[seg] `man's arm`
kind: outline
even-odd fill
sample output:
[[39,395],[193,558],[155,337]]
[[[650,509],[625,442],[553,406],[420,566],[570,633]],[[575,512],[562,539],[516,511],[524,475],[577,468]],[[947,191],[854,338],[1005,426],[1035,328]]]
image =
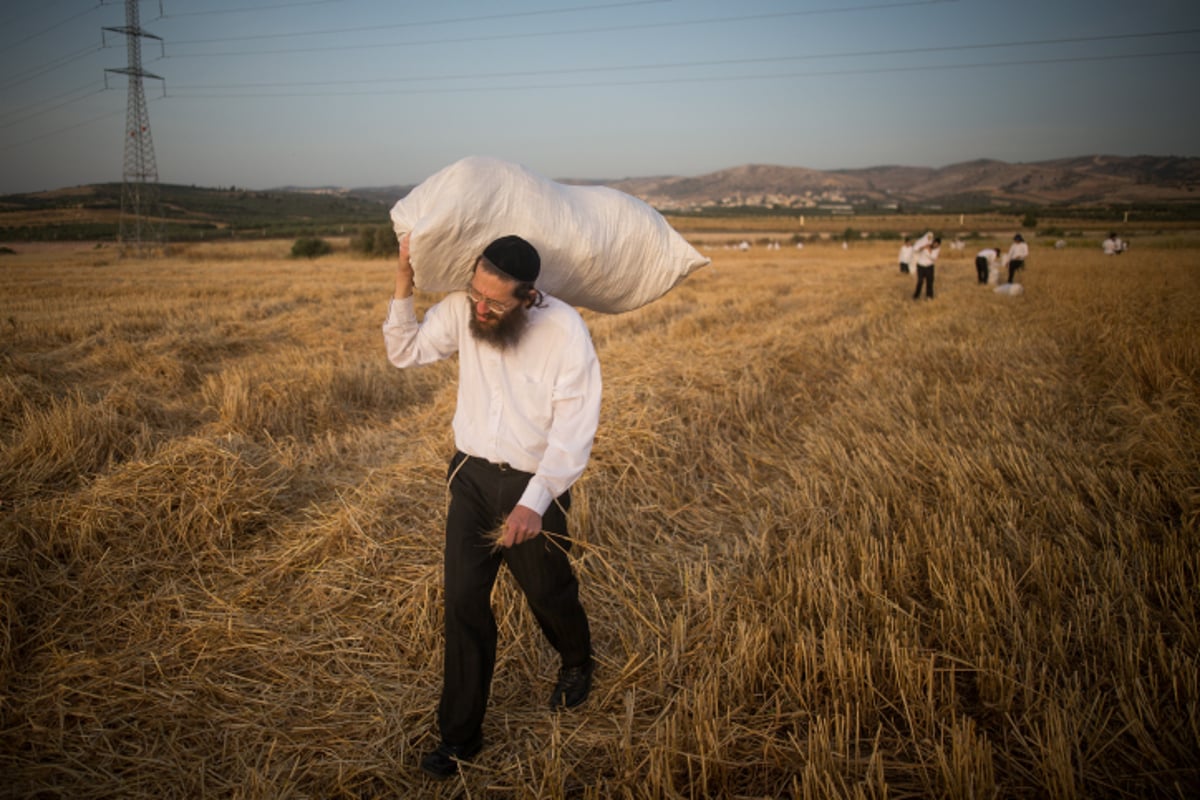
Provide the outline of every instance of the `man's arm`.
[[507,519],[501,541],[503,546],[518,544],[538,535],[541,530],[542,516],[553,500],[567,490],[582,473],[588,461],[599,421],[602,383],[598,360],[586,329],[581,322],[574,345],[563,348],[571,354],[570,366],[556,381],[553,417],[547,439],[547,447],[537,470],[517,504]]
[[401,368],[430,363],[451,356],[457,349],[457,339],[450,313],[440,304],[426,311],[424,324],[417,321],[414,305],[414,276],[409,254],[409,237],[406,233],[400,240],[394,292],[383,327],[384,338],[389,362]]
[[548,446],[537,472],[531,479],[518,503],[507,517],[501,539],[502,546],[506,547],[521,543],[539,535],[542,528],[542,516],[553,500],[567,490],[583,472],[589,458],[595,433],[598,427],[600,404],[600,378],[598,362],[594,359],[583,369],[585,393],[556,401]]
[[394,299],[405,299],[411,297],[413,293],[414,276],[410,258],[410,234],[406,234],[399,240],[398,262],[395,283]]

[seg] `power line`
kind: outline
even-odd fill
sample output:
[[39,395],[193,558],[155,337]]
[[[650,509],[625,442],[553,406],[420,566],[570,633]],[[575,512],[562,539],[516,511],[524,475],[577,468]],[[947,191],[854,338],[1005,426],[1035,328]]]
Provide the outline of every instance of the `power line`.
[[[5,116],[19,114],[32,109],[41,109],[0,124],[0,129],[6,128],[88,98],[105,90],[103,83],[95,82],[84,85],[31,105],[3,112]],[[58,104],[44,107],[48,103],[52,103],[61,98],[77,94],[86,90],[85,94],[70,99]],[[98,83],[100,88],[95,88]]]
[[[159,19],[171,19],[184,17],[238,14],[253,12],[289,9],[307,6],[313,6],[344,2],[346,0],[306,0],[301,2],[272,4],[266,5],[165,14]],[[564,13],[569,11],[590,10],[601,10],[636,5],[644,5],[656,3],[672,2],[672,0],[631,0],[627,2],[621,2],[568,9],[550,9],[526,12],[518,12],[480,17],[446,20],[447,23],[509,17]],[[407,24],[418,25],[443,23],[416,22]],[[302,33],[284,35],[316,35]]]
[[[22,84],[93,54],[104,48],[97,46],[92,46],[58,58],[45,64],[28,69],[15,75],[0,87],[6,89]],[[433,20],[418,24],[424,25],[447,24],[458,22],[478,20],[492,20],[505,17],[526,16],[539,14],[614,8],[623,6],[640,5],[662,2],[664,0],[639,0],[635,2],[600,4],[575,6],[571,8],[546,11],[486,15],[468,20],[460,19]],[[876,4],[837,9],[815,9],[799,12],[785,12],[784,16],[837,11],[895,7],[905,5],[924,5],[934,2],[946,2],[946,0],[921,0],[921,2]],[[12,120],[0,127],[8,127],[70,104],[83,100],[95,93],[93,92]],[[245,9],[225,9],[226,14],[247,10],[281,8],[293,6],[316,5],[338,0],[318,0],[318,2],[282,3]],[[27,37],[23,41],[27,41],[57,28],[102,6],[100,3]],[[740,17],[728,17],[715,20],[685,21],[677,24],[694,24],[741,19],[761,18],[765,15],[744,15]],[[638,69],[663,68],[662,65],[636,65],[632,67],[611,67],[606,69]],[[427,80],[442,80],[470,78],[474,75],[432,77]],[[535,73],[507,73],[506,77],[518,77]],[[32,108],[38,108],[38,103],[15,112],[11,111],[5,116]],[[220,13],[220,9],[210,12],[191,12],[195,14]],[[561,72],[579,72],[588,70],[566,70]],[[264,84],[252,85],[248,87],[264,86]],[[188,88],[213,88],[211,87],[184,87]],[[57,96],[62,97],[72,92]],[[661,23],[654,26],[661,27]]]
[[441,81],[492,78],[526,77],[547,74],[575,74],[579,73],[669,69],[716,66],[727,66],[795,61],[868,57],[890,55],[903,55],[974,50],[1083,43],[1192,34],[1200,32],[1199,28],[1180,31],[1162,31],[1000,42],[843,52],[835,53],[679,62],[562,68],[522,71],[428,75],[407,79],[390,78],[331,81],[248,83],[240,84],[176,84],[176,88],[186,90],[200,90],[254,88],[275,88],[390,83],[418,80],[423,81]]
[[793,78],[823,77],[964,69],[1111,61],[1193,55],[1200,55],[1200,48],[1159,52],[1015,60],[1002,61],[894,67],[863,68],[804,72],[790,72],[732,76],[728,75],[609,81],[503,86],[408,89],[385,91],[345,91],[281,93],[207,94],[168,94],[173,98],[198,99],[259,99],[264,98],[325,97],[438,94],[483,91],[519,91],[697,83],[706,83]]
[[118,110],[85,120],[20,141],[0,145],[0,150],[6,151],[32,144],[102,121],[125,113],[125,109]]
[[[414,95],[442,92],[545,90],[575,88],[810,78],[960,69],[982,69],[1029,65],[1045,65],[1200,55],[1200,49],[1178,49],[1165,51],[1087,56],[1032,58],[953,64],[850,68],[833,70],[764,72],[759,74],[694,77],[635,78],[628,80],[579,81],[571,83],[531,83],[507,86],[473,86],[453,88],[399,88],[392,90],[297,92],[245,92],[221,94],[200,93],[208,90],[364,86],[371,84],[396,83],[402,79],[371,79],[338,81],[177,86],[168,96],[174,99],[231,99],[393,95]],[[518,78],[549,74],[559,75],[758,64],[849,58],[1068,44],[1191,35],[1200,32],[1200,28],[1040,39],[958,45],[857,51],[807,55],[697,61],[660,64],[638,64],[583,67],[549,70],[451,74],[420,77],[423,82],[497,78]],[[76,97],[70,96],[94,86],[90,83],[35,104],[9,111],[5,116],[41,109],[0,126],[5,128],[86,99],[102,91],[92,91]],[[9,149],[39,141],[115,116],[115,112],[92,118],[15,143],[0,145],[0,149]],[[781,16],[772,14],[651,24],[656,27]],[[102,49],[87,48],[38,69],[40,74]],[[932,4],[948,0],[924,0],[918,2],[860,6],[836,11]],[[6,88],[29,79],[28,70],[0,88]],[[823,11],[815,9],[804,12],[784,12],[782,16]],[[41,107],[61,98],[69,98],[51,107]],[[305,48],[301,53],[319,49],[350,49],[340,48]],[[643,26],[614,26],[621,29]],[[508,35],[485,38],[513,38]]]
[[103,4],[97,3],[96,5],[75,14],[38,32],[28,35],[11,43],[0,45],[0,49],[5,49],[18,46],[26,43],[55,30],[100,8]]
[[[289,38],[309,36],[326,36],[347,33],[358,33],[389,29],[440,26],[484,21],[489,22],[502,19],[523,18],[550,15],[558,15],[583,11],[604,10],[633,6],[660,4],[672,0],[627,0],[629,1],[607,4],[597,4],[531,11],[488,14],[470,17],[450,18],[379,25],[362,26],[351,28],[301,32],[265,34],[192,40],[180,40],[177,44],[197,44]],[[945,0],[923,0],[927,2],[941,2]]]
[[[398,43],[408,46],[432,44],[464,43],[499,38],[509,39],[610,32],[762,20],[872,10],[880,10],[958,2],[958,0],[909,0],[905,2],[879,3],[704,19],[603,26],[540,32],[509,33],[502,35]],[[639,0],[635,2],[598,6],[583,6],[545,11],[487,15],[465,18],[454,18],[349,28],[207,39],[179,40],[173,42],[178,45],[219,43],[358,33],[392,29],[437,26],[515,17],[611,8],[626,5],[638,5],[665,2],[670,0]],[[359,49],[356,47],[344,47],[336,49]],[[265,51],[266,53],[295,51]]]
[[[1125,60],[1163,57],[1200,55],[1200,49],[1114,55],[1012,60],[1006,61],[820,71],[760,74],[756,75],[653,79],[634,81],[509,86],[505,87],[465,87],[449,89],[417,89],[388,92],[383,94],[402,95],[478,91],[484,88],[488,91],[590,88],[682,83],[720,82],[857,75],[960,69],[976,69],[1000,67]],[[212,95],[202,94],[167,94],[161,99],[244,99],[370,95],[378,95],[378,92],[312,93]],[[8,151],[44,140],[121,114],[123,110],[117,110],[23,140],[0,145],[0,151]]]
[[194,11],[168,14],[164,14],[158,19],[170,19],[188,17],[222,15],[297,8],[302,7],[322,5],[344,2],[346,0],[305,0],[301,2],[279,3],[270,5],[250,6],[235,8]]
[[0,85],[0,90],[5,90],[22,84],[100,51],[102,47],[97,45],[87,47],[39,66],[30,68],[11,77],[12,79]]
[[35,10],[45,12],[47,6],[51,5],[61,0],[48,0],[50,1],[37,4],[30,2],[25,3],[23,8],[13,15],[4,20],[0,20],[0,28],[5,28],[22,19]]

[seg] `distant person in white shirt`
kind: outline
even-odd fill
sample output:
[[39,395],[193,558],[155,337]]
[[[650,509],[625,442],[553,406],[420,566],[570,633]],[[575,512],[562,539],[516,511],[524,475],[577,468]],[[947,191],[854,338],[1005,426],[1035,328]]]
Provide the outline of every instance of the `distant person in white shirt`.
[[940,254],[941,239],[928,233],[918,241],[914,247],[918,280],[913,296],[914,300],[918,300],[924,287],[926,299],[934,299],[934,276],[936,262]]
[[1013,238],[1013,243],[1010,248],[1007,255],[1008,271],[1008,283],[1014,283],[1014,278],[1017,272],[1024,268],[1026,259],[1028,255],[1028,246],[1025,242],[1022,235],[1018,233]]
[[989,275],[996,265],[997,260],[1002,256],[998,248],[993,247],[983,249],[978,252],[975,258],[975,265],[977,272],[978,283],[986,285],[989,281]]
[[414,312],[412,268],[407,235],[401,240],[395,292],[383,330],[388,358],[396,367],[407,368],[458,355],[459,382],[453,428],[457,450],[448,467],[449,498],[444,557],[444,677],[437,718],[442,742],[422,759],[420,768],[436,778],[450,778],[458,772],[458,761],[470,759],[483,748],[482,726],[496,658],[497,632],[490,596],[501,564],[506,564],[522,590],[544,635],[561,657],[561,667],[549,703],[552,710],[575,707],[588,699],[594,667],[588,617],[579,599],[578,582],[568,557],[567,518],[571,487],[587,465],[600,416],[601,370],[587,327],[575,308],[535,289],[541,260],[535,248],[519,236],[504,236],[492,242],[477,259],[467,285],[428,309],[419,323]]
[[1116,255],[1119,251],[1119,240],[1115,232],[1111,232],[1108,236],[1102,243],[1102,248],[1104,255]]
[[899,273],[909,275],[913,257],[913,245],[910,237],[906,236],[900,249],[899,254]]

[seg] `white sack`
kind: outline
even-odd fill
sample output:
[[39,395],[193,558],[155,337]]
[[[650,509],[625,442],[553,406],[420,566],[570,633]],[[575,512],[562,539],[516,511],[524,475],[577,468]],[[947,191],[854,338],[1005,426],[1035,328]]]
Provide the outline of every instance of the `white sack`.
[[429,177],[393,206],[390,215],[398,237],[411,232],[410,251],[416,289],[432,293],[462,289],[470,279],[475,261],[489,243],[502,235],[517,234],[531,243],[541,256],[541,271],[536,287],[570,304],[608,313],[629,312],[662,296],[690,273],[710,262],[677,233],[657,211],[637,198],[607,187],[565,185],[551,181],[522,166],[489,157],[466,157]]
[[1018,283],[1005,283],[998,286],[994,289],[994,293],[1012,296],[1021,295],[1024,293],[1023,285]]

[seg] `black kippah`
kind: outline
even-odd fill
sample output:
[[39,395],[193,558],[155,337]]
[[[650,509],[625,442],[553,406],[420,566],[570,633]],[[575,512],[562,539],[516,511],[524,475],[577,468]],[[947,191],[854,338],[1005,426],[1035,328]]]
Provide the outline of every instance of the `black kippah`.
[[534,283],[540,272],[540,258],[536,249],[527,241],[517,235],[508,235],[494,240],[483,252],[484,258],[503,273],[522,283]]

